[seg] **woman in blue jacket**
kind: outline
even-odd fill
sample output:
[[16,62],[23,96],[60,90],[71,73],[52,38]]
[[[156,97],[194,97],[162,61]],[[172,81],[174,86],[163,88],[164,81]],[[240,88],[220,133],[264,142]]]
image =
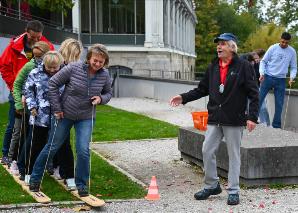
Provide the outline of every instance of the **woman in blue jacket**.
[[[70,63],[59,71],[49,82],[49,93],[52,110],[56,118],[56,128],[53,135],[49,139],[47,144],[40,154],[34,166],[30,181],[30,191],[39,191],[44,169],[48,160],[50,161],[62,144],[70,129],[74,126],[76,137],[76,144],[77,160],[75,174],[75,182],[80,196],[89,196],[87,185],[90,173],[89,163],[90,157],[89,144],[91,137],[95,115],[95,105],[108,103],[112,96],[111,83],[108,71],[104,67],[108,65],[109,57],[106,47],[100,44],[94,44],[89,48],[85,62],[78,62]],[[65,88],[61,96],[59,96],[59,88],[65,84]]]

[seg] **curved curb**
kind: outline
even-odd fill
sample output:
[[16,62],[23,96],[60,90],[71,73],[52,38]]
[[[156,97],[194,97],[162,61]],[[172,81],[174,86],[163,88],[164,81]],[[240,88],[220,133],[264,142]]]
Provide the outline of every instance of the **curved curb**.
[[125,140],[121,140],[105,141],[93,141],[91,144],[91,145],[104,144],[122,143],[141,142],[153,141],[160,140],[169,140],[178,139],[178,137],[171,137],[169,138],[155,138],[141,139]]
[[125,175],[134,182],[140,185],[145,188],[149,186],[147,185],[140,180],[135,177],[129,173],[118,166],[110,160],[106,158],[97,152],[93,150],[92,151],[95,155],[96,153],[96,155],[104,160],[117,169],[117,170]]
[[[61,201],[59,202],[52,202],[47,204],[37,203],[28,203],[16,204],[0,205],[0,211],[3,210],[9,210],[26,208],[37,207],[37,208],[42,207],[52,207],[66,205],[87,205],[85,202],[81,201]],[[146,199],[128,199],[126,200],[122,199],[117,199],[113,200],[105,200],[106,203],[113,203],[130,202],[143,201]]]
[[37,203],[28,203],[16,204],[0,205],[0,210],[18,209],[21,208],[40,207],[48,207],[52,206],[69,205],[80,205],[85,203],[81,201],[62,201],[60,202],[52,202],[47,204]]

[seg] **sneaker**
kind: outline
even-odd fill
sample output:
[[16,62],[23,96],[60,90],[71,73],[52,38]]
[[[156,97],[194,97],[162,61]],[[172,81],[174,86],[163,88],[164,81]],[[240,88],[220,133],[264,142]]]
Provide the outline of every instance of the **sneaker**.
[[24,180],[26,185],[30,185],[30,179],[31,175],[25,175],[25,180]]
[[59,166],[56,168],[54,168],[53,176],[58,180],[61,180],[62,179],[59,172]]
[[33,192],[39,192],[40,188],[40,183],[30,183],[29,186],[29,190]]
[[65,185],[66,185],[68,190],[71,191],[77,190],[76,189],[75,179],[74,178],[70,178],[65,180],[64,181]]
[[89,196],[88,190],[83,188],[84,189],[78,189],[78,193],[80,197],[85,197]]
[[7,156],[3,156],[1,160],[1,164],[5,165],[9,165],[10,163],[9,157]]
[[8,158],[8,162],[7,165],[10,170],[11,165],[13,161],[11,158]]
[[19,170],[18,169],[17,162],[16,161],[12,161],[10,167],[10,173],[14,175],[19,175]]
[[216,187],[217,188],[211,189],[204,189],[194,194],[195,199],[198,200],[205,200],[211,195],[216,195],[221,193],[222,191],[222,190],[219,183],[218,183]]
[[228,205],[238,205],[240,201],[239,198],[239,194],[238,193],[236,194],[229,194],[227,202]]

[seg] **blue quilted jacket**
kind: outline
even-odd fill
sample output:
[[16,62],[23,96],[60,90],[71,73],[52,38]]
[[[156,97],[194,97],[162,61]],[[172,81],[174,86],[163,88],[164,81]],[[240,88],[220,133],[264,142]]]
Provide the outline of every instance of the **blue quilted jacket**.
[[[50,79],[49,86],[49,96],[52,109],[53,113],[58,112],[64,112],[64,117],[73,120],[92,119],[92,113],[93,108],[91,102],[91,97],[96,96],[100,96],[102,100],[100,104],[104,104],[108,103],[112,96],[111,81],[108,71],[104,68],[97,71],[94,76],[89,76],[88,71],[88,66],[90,65],[80,61],[71,63],[64,67],[56,74]],[[65,85],[64,90],[60,98],[59,92],[59,88],[63,85]]]

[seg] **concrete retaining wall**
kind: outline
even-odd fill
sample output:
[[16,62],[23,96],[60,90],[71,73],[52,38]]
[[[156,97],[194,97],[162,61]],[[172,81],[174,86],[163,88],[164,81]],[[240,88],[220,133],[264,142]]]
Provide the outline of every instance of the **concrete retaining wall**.
[[[190,90],[196,87],[198,82],[191,81],[175,80],[152,78],[141,77],[135,76],[120,76],[119,83],[115,85],[115,97],[131,97],[148,98],[160,100],[164,101],[168,101],[173,96]],[[195,107],[198,110],[205,110],[208,102],[208,97],[198,100],[194,101],[187,104],[189,106]]]
[[[294,184],[298,184],[298,160],[297,156],[298,148],[298,134],[295,133],[273,128],[258,126],[254,132],[250,133],[245,129],[241,147],[241,159],[240,182],[247,185],[261,185],[273,183]],[[191,127],[191,128],[179,128],[178,147],[183,159],[189,162],[192,162],[201,166],[203,165],[202,148],[205,132],[197,130]],[[225,141],[223,140],[219,147],[217,154],[217,166],[219,175],[226,178],[228,177],[227,173],[229,166],[227,150]]]
[[[182,93],[186,92],[198,86],[198,81],[187,81],[164,79],[143,77],[133,76],[121,76],[115,86],[115,97],[130,97],[149,98],[167,101],[173,96]],[[298,90],[287,90],[285,97],[283,113],[282,118],[282,127],[285,116],[286,107],[288,101],[288,107],[286,119],[286,123],[285,127],[294,129],[298,128],[298,111],[296,106],[298,106]],[[206,109],[206,105],[208,101],[208,97],[199,100],[188,103],[187,106],[195,107],[198,111]],[[274,95],[270,92],[267,97],[267,103],[268,109],[270,116],[271,122],[274,115]],[[290,92],[290,100],[288,98]]]

